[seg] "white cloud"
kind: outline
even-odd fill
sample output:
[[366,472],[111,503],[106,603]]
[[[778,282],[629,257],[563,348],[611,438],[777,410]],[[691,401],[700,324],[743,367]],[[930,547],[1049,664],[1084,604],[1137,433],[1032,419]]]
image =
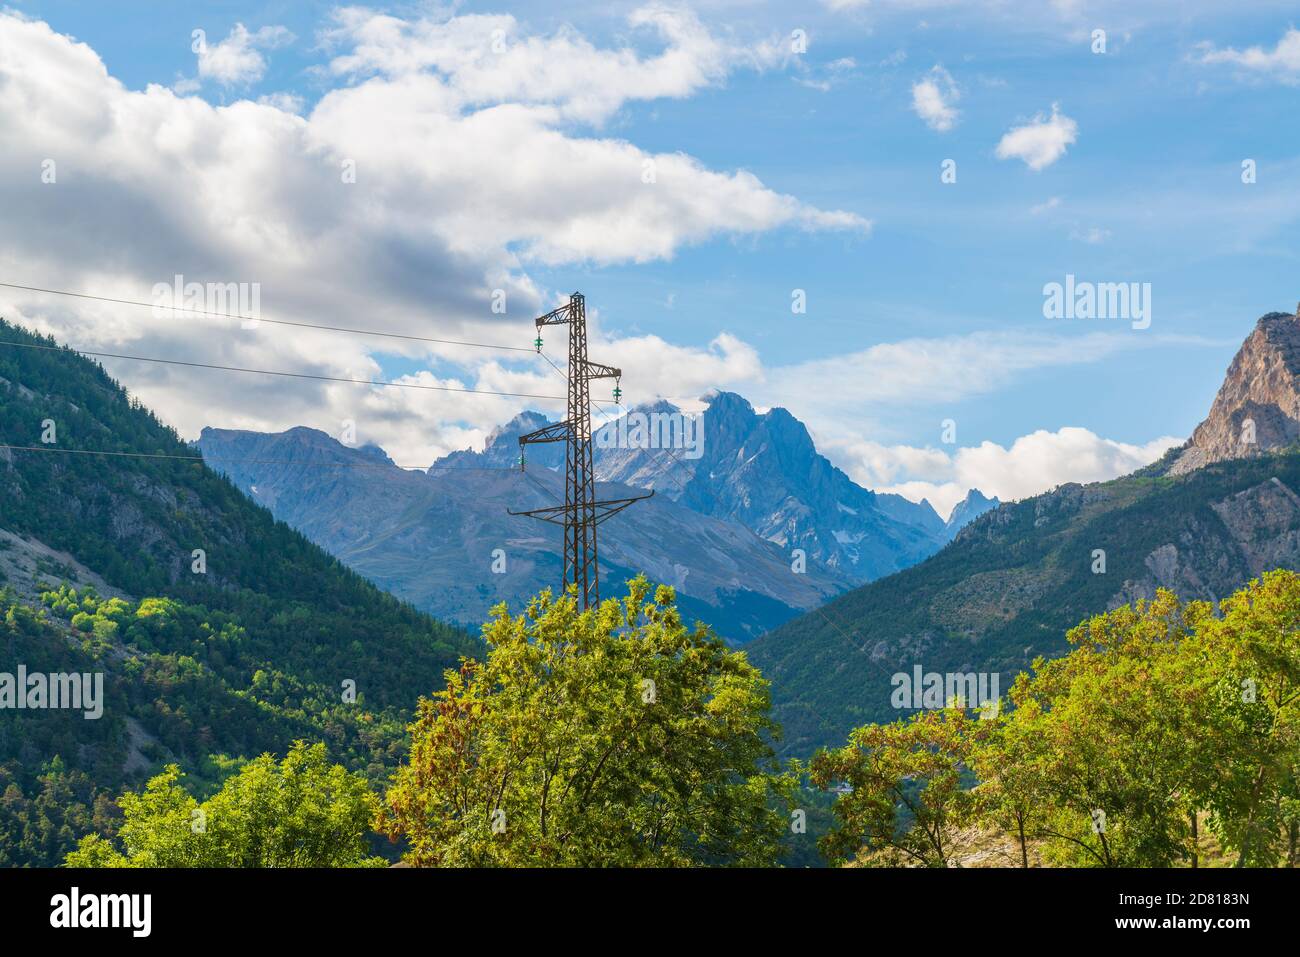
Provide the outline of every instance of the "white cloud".
[[284,26],[265,26],[251,34],[242,23],[237,23],[225,39],[214,45],[204,43],[197,52],[198,77],[202,80],[213,80],[225,86],[247,85],[257,82],[266,73],[266,60],[261,51],[286,45],[295,39],[294,35]]
[[301,114],[305,107],[305,100],[299,95],[281,92],[260,96],[257,101],[260,104],[267,105],[286,113]]
[[1300,29],[1290,27],[1271,51],[1256,45],[1240,51],[1234,48],[1219,49],[1207,41],[1200,45],[1200,62],[1207,64],[1227,64],[1258,73],[1270,75],[1288,83],[1300,83]]
[[1131,349],[1167,348],[1171,345],[1223,345],[1195,338],[1103,332],[1068,334],[1027,329],[885,343],[856,353],[766,369],[762,381],[749,385],[746,393],[766,406],[783,405],[808,424],[821,451],[865,487],[897,493],[916,501],[926,498],[944,515],[974,487],[1006,501],[1036,494],[1067,481],[1098,481],[1124,474],[1151,462],[1179,440],[1165,437],[1140,445],[1115,442],[1081,428],[1065,427],[1056,432],[1039,431],[1023,436],[1005,448],[989,440],[967,448],[921,447],[881,442],[896,409],[911,413],[922,407],[949,411],[956,403],[1005,388],[1027,371],[1099,362]]
[[[543,71],[541,85],[526,91],[508,77],[494,81],[474,50],[455,59],[453,37],[469,44],[485,38],[479,18],[451,18],[430,40],[438,55],[432,59],[405,22],[349,11],[353,33],[333,36],[336,57],[349,57],[349,36],[379,44],[391,29],[414,66],[364,77],[348,72],[349,87],[328,91],[306,116],[297,102],[273,97],[221,106],[156,85],[131,91],[110,75],[94,50],[22,16],[0,14],[0,121],[9,147],[0,154],[0,207],[24,228],[0,233],[0,256],[12,281],[138,300],[179,272],[191,281],[259,283],[266,317],[528,347],[533,331],[528,319],[555,301],[528,276],[533,264],[615,263],[670,258],[686,245],[720,235],[751,236],[776,228],[866,230],[868,221],[850,212],[818,209],[770,189],[751,173],[716,171],[681,153],[651,154],[624,140],[578,136],[571,119],[603,115],[628,97],[683,96],[752,58],[710,41],[693,19],[651,8],[633,18],[660,31],[668,47],[658,56],[596,49],[572,33],[536,39],[511,33],[511,41],[536,55],[582,53],[583,79]],[[152,317],[149,310],[78,302],[0,290],[0,314],[38,326],[79,347],[194,361],[364,378],[383,376],[378,350],[427,366],[437,383],[563,396],[563,379],[534,357],[492,359],[484,350],[348,337],[265,325],[249,333],[219,321]],[[563,403],[270,379],[109,361],[110,370],[190,438],[205,424],[276,430],[301,423],[336,433],[342,419],[355,418],[363,441],[376,441],[404,462],[425,462],[529,406],[562,410]],[[753,350],[735,338],[722,337],[700,350],[647,341],[682,390],[757,373]],[[246,66],[213,67],[212,78],[251,77]],[[633,342],[615,341],[609,361],[632,360]],[[491,313],[492,289],[507,292],[507,315]],[[57,162],[57,183],[38,183],[45,158]],[[451,72],[422,65],[450,57]],[[655,182],[642,182],[647,160],[654,162]],[[355,182],[344,182],[344,163],[356,171]]]
[[1030,209],[1031,215],[1037,216],[1058,208],[1061,204],[1061,198],[1054,196],[1041,203],[1033,205]]
[[1065,154],[1067,147],[1076,141],[1078,132],[1077,122],[1059,112],[1058,104],[1053,104],[1050,117],[1040,113],[1029,123],[1009,130],[996,146],[996,156],[1001,159],[1015,158],[1023,160],[1031,170],[1039,171],[1053,164]]
[[939,132],[951,130],[960,114],[954,105],[960,98],[960,92],[950,74],[940,65],[935,65],[927,75],[912,86],[912,105],[915,112],[930,128]]
[[880,491],[895,492],[915,501],[927,498],[943,516],[974,487],[1005,502],[1036,495],[1064,483],[1102,481],[1124,475],[1152,462],[1183,440],[1165,436],[1138,446],[1100,437],[1086,428],[1066,427],[1053,432],[1042,430],[1017,438],[1008,448],[990,441],[948,453],[941,450],[882,445],[866,442],[839,448],[837,457],[856,480]]
[[[1118,332],[1067,334],[1025,328],[1006,332],[983,332],[939,338],[917,338],[875,345],[866,350],[779,367],[767,373],[771,404],[788,403],[806,395],[799,405],[821,411],[827,421],[869,405],[911,405],[919,403],[949,403],[992,392],[1025,370],[1094,362],[1123,351],[1157,345],[1157,339]],[[833,392],[818,387],[831,381],[837,385]]]
[[[536,39],[510,20],[507,46],[529,54],[493,79],[478,50],[456,54],[448,35],[472,44],[492,37],[473,16],[428,25],[436,56],[422,47],[412,23],[354,11],[332,36],[339,73],[353,85],[328,92],[307,116],[290,100],[239,101],[220,108],[157,86],[132,92],[110,76],[96,52],[36,22],[0,15],[0,125],[11,135],[0,159],[0,208],[25,227],[0,234],[6,272],[38,284],[135,299],[178,271],[197,280],[260,282],[266,316],[529,346],[532,315],[556,303],[527,273],[534,264],[612,263],[669,258],[687,245],[717,235],[750,236],[781,227],[865,231],[868,222],[851,212],[819,209],[769,189],[751,174],[716,171],[680,153],[650,154],[621,139],[577,136],[574,122],[597,122],[631,99],[683,95],[724,81],[728,71],[764,62],[763,46],[746,51],[699,35],[694,21],[649,12],[636,22],[659,29],[667,48],[657,55],[596,48],[571,31]],[[679,347],[654,336],[606,337],[593,308],[593,357],[629,370],[622,383],[629,402],[731,386],[766,404],[784,404],[814,425],[847,421],[869,403],[939,402],[995,390],[1023,369],[1090,361],[1158,340],[1124,334],[1052,336],[1032,330],[884,344],[854,354],[764,370],[752,345],[724,332],[702,348]],[[248,333],[219,322],[153,319],[146,310],[60,301],[0,290],[0,314],[30,322],[78,346],[204,362],[368,378],[384,376],[377,348],[430,368],[407,377],[410,382],[563,396],[563,379],[546,364],[459,347],[393,343],[271,327]],[[306,383],[109,361],[109,370],[189,437],[206,424],[273,431],[301,423],[335,433],[344,419],[356,420],[361,442],[378,442],[401,464],[421,464],[475,440],[526,406],[559,412],[564,402]],[[960,485],[959,473],[924,449],[891,453],[909,464],[884,481]],[[518,85],[530,57],[567,51],[582,59],[591,96],[565,72],[546,73],[535,88]],[[57,185],[31,187],[45,156],[59,162]],[[488,305],[494,288],[508,292],[508,315],[494,317]],[[342,162],[355,162],[356,183],[341,182]],[[655,161],[655,183],[641,182],[645,160]],[[382,69],[381,48],[395,59]]]
[[[626,370],[622,385],[627,403],[636,404],[662,395],[688,401],[714,388],[734,388],[748,391],[763,380],[764,372],[757,350],[728,332],[713,338],[705,349],[678,346],[653,335],[610,339],[597,335],[592,344],[592,353],[600,355],[600,361]],[[604,400],[602,396],[594,392],[595,397]]]
[[397,77],[430,71],[442,78],[457,107],[510,103],[548,106],[566,118],[599,123],[628,101],[687,97],[705,87],[719,84],[738,67],[762,69],[782,62],[784,47],[775,40],[745,45],[716,38],[689,9],[653,4],[632,11],[629,26],[654,32],[666,46],[660,54],[643,58],[631,48],[601,49],[567,26],[548,36],[525,36],[513,15],[428,16],[406,21],[357,6],[337,10],[335,27],[326,34],[327,42],[350,47],[331,61],[330,69],[335,75]]

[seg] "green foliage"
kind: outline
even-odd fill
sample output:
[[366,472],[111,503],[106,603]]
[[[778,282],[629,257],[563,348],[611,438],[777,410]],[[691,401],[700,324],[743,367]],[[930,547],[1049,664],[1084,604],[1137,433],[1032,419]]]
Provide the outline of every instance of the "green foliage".
[[885,725],[870,725],[852,731],[847,747],[815,754],[810,766],[811,783],[822,789],[840,788],[841,794],[834,807],[837,824],[821,843],[828,857],[856,857],[861,849],[880,852],[879,861],[892,865],[907,863],[931,867],[947,866],[952,855],[951,832],[972,820],[977,801],[964,783],[964,770],[988,727],[972,721],[962,709],[920,712],[908,720]]
[[1185,673],[1196,680],[1196,696],[1188,703],[1186,723],[1192,744],[1193,788],[1199,803],[1210,812],[1210,824],[1226,846],[1239,852],[1241,865],[1270,866],[1300,863],[1300,576],[1276,570],[1221,603],[1222,617],[1205,621],[1183,664]]
[[[1201,820],[1240,866],[1296,866],[1300,848],[1300,574],[1275,569],[1220,603],[1218,612],[1207,602],[1182,603],[1171,592],[1094,617],[1068,632],[1073,651],[1057,660],[1036,659],[1033,674],[1020,674],[996,719],[966,720],[963,712],[922,712],[903,721],[855,730],[846,748],[817,754],[812,763],[814,783],[826,789],[842,780],[852,787],[835,804],[840,826],[825,846],[842,858],[890,847],[924,864],[950,864],[955,831],[967,825],[1012,836],[1027,867],[1030,843],[1040,849],[1044,862],[1065,866],[1144,867],[1196,866],[1201,860]],[[977,783],[967,791],[957,785],[964,774]]]
[[[0,646],[31,671],[104,673],[104,717],[87,721],[79,710],[0,710],[0,863],[52,865],[63,859],[95,814],[96,802],[107,802],[146,769],[174,761],[187,769],[194,792],[203,796],[216,790],[243,761],[225,756],[287,749],[291,741],[305,737],[324,742],[377,784],[385,779],[405,747],[405,715],[396,707],[378,711],[360,702],[347,704],[335,689],[302,682],[278,670],[273,663],[250,657],[243,628],[225,615],[166,599],[147,599],[137,604],[61,587],[42,595],[50,613],[35,611],[0,590]],[[113,814],[100,815],[103,833],[111,835]],[[104,637],[106,623],[115,626],[114,639]]]
[[[40,447],[41,421],[55,419],[59,441],[47,451],[15,451],[0,459],[0,527],[69,553],[122,592],[144,598],[136,602],[51,586],[44,614],[30,610],[15,592],[0,593],[0,653],[32,671],[103,671],[107,700],[104,717],[96,722],[66,711],[0,711],[0,863],[50,866],[63,859],[103,802],[170,762],[181,766],[197,793],[213,793],[231,769],[213,755],[284,754],[294,739],[322,741],[347,765],[377,783],[385,780],[405,749],[405,725],[418,696],[440,686],[442,671],[481,649],[480,643],[383,593],[249,500],[224,478],[197,461],[71,454],[72,449],[193,457],[196,452],[121,389],[99,366],[67,350],[0,348],[0,443]],[[0,320],[0,339],[44,347],[55,343]],[[42,558],[36,568],[49,583],[72,577],[70,567]],[[206,550],[207,575],[192,572],[192,550]],[[68,789],[66,815],[42,795]],[[356,702],[342,700],[344,681],[356,682]],[[101,815],[103,833],[111,833],[112,815]]]
[[383,866],[385,862],[368,854],[369,825],[378,803],[363,777],[328,763],[324,746],[296,742],[281,762],[266,754],[249,762],[210,799],[200,803],[180,785],[181,771],[171,764],[138,794],[128,792],[118,800],[124,816],[115,841],[95,834],[86,836],[65,861],[72,867],[332,867]]
[[[117,458],[65,453],[73,449],[193,457],[198,453],[124,391],[97,365],[68,350],[0,349],[0,442],[40,447],[41,421],[52,417],[58,426],[58,444],[45,452],[12,452],[12,462],[0,464],[0,526],[68,552],[120,590],[136,596],[157,595],[230,615],[245,629],[244,642],[254,655],[301,679],[335,687],[345,678],[357,679],[373,705],[409,708],[461,654],[477,653],[478,644],[376,588],[242,494],[231,482],[199,462],[154,458]],[[0,340],[50,347],[55,342],[0,320]],[[207,574],[192,572],[192,551],[205,550]],[[113,626],[101,624],[102,637],[111,638]],[[52,579],[68,577],[53,568]]]
[[484,662],[465,661],[459,673],[448,674],[446,688],[419,705],[409,760],[395,774],[379,819],[380,830],[409,842],[407,860],[416,865],[520,866],[759,865],[775,862],[788,826],[793,777],[778,774],[767,738],[777,730],[769,719],[768,685],[748,662],[701,626],[688,632],[675,608],[673,589],[661,586],[650,601],[644,577],[630,581],[628,597],[580,614],[572,593],[553,600],[549,592],[531,602],[526,614],[512,619],[501,605],[484,631],[489,651]]
[[[751,660],[773,682],[774,716],[785,730],[784,751],[799,757],[842,742],[853,727],[894,718],[890,703],[889,656],[924,641],[926,671],[1001,672],[1006,685],[1037,656],[1054,657],[1068,652],[1067,630],[1102,608],[1110,607],[1123,583],[1147,580],[1146,558],[1166,544],[1188,542],[1204,560],[1197,567],[1208,594],[1225,595],[1243,586],[1256,574],[1215,505],[1238,493],[1274,481],[1300,491],[1300,455],[1293,452],[1217,463],[1175,479],[1142,474],[1086,486],[1073,485],[1002,507],[976,520],[951,545],[918,565],[844,594],[821,608],[777,628],[746,646]],[[1093,549],[1106,550],[1107,573],[1092,573]],[[860,653],[863,645],[886,653],[882,659]]]
[[1097,616],[1068,633],[1075,651],[1060,660],[1035,662],[1035,676],[1020,675],[1010,693],[1011,711],[1000,724],[1002,733],[974,763],[978,774],[984,761],[1001,773],[989,773],[991,797],[1022,802],[1036,812],[1032,832],[1049,840],[1044,851],[1049,861],[1070,866],[1171,866],[1191,859],[1188,775],[1193,769],[1187,714],[1191,676],[1179,664],[1193,650],[1189,642],[1211,610],[1206,603],[1183,604],[1164,590],[1154,599]]
[[0,867],[30,866],[34,863],[55,863],[76,846],[78,836],[91,831],[102,834],[111,833],[118,815],[110,795],[98,787],[86,772],[68,768],[61,759],[55,758],[28,776],[10,764],[0,765]]
[[[104,788],[119,784],[121,767],[126,758],[125,729],[126,700],[120,685],[106,675],[102,718],[87,721],[81,711],[62,709],[21,710],[10,708],[0,709],[0,866],[52,865],[74,846],[77,836],[94,827],[106,828],[111,817],[102,808],[112,797]],[[40,612],[18,602],[11,591],[0,589],[0,662],[0,670],[12,673],[20,662],[32,673],[105,671],[104,648],[91,638],[72,642]]]

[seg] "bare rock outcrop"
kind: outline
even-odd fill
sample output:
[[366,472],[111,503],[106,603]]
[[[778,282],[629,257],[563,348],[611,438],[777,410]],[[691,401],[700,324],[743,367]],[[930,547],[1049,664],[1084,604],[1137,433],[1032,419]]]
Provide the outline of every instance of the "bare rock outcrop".
[[1207,417],[1195,430],[1188,444],[1179,454],[1169,469],[1170,475],[1181,475],[1217,461],[1257,456],[1272,450],[1300,444],[1300,314],[1271,313],[1262,317],[1233,360]]

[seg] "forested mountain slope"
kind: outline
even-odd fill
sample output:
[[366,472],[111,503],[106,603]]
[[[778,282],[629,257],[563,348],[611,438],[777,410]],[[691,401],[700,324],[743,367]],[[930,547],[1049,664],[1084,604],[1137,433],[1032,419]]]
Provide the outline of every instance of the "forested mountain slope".
[[841,741],[852,726],[901,716],[890,704],[891,675],[921,666],[925,672],[1000,672],[1002,689],[1038,655],[1054,656],[1066,651],[1065,631],[1096,612],[1153,594],[1158,586],[1172,588],[1181,598],[1222,598],[1262,571],[1280,567],[1300,570],[1300,454],[1277,453],[1270,456],[1218,463],[1181,478],[1138,475],[1085,486],[1074,484],[988,512],[960,532],[952,544],[920,565],[854,590],[750,643],[749,657],[773,683],[775,711],[786,732],[785,746],[796,754]]
[[1221,599],[1267,569],[1300,567],[1300,457],[1294,447],[1300,432],[1300,316],[1271,312],[1259,320],[1230,365],[1210,413],[1187,444],[1131,476],[1091,485],[1066,484],[1046,494],[996,508],[964,528],[947,548],[917,566],[855,590],[771,632],[750,646],[750,657],[772,682],[777,715],[786,729],[786,747],[797,754],[840,741],[852,726],[901,716],[890,704],[891,675],[901,672],[1001,672],[1003,687],[1036,656],[1063,653],[1065,630],[1091,615],[1169,587],[1184,599]]
[[[0,710],[0,863],[55,863],[68,849],[68,821],[92,812],[105,791],[114,795],[167,760],[176,760],[203,780],[215,781],[223,771],[208,756],[252,757],[265,749],[283,753],[295,736],[326,740],[334,757],[379,777],[396,759],[408,715],[419,695],[441,686],[442,671],[480,648],[478,641],[417,611],[379,590],[248,499],[123,390],[97,365],[0,319],[0,444],[39,450],[0,449],[0,575],[0,672],[103,671],[107,701],[102,719],[85,721],[80,712]],[[59,590],[63,581],[84,583],[93,578],[115,592],[116,598]]]

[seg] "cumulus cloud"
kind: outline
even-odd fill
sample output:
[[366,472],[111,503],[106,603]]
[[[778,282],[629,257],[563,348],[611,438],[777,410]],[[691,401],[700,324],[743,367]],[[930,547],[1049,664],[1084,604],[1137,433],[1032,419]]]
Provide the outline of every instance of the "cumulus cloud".
[[1078,132],[1077,122],[1060,112],[1058,104],[1053,104],[1050,116],[1039,113],[1029,123],[1011,129],[1000,139],[995,152],[999,159],[1021,159],[1031,170],[1039,171],[1053,164],[1065,154],[1067,147],[1076,141]]
[[602,362],[627,370],[622,386],[630,402],[638,402],[657,395],[680,397],[696,397],[713,388],[749,388],[762,381],[764,374],[762,363],[755,348],[729,333],[721,333],[703,349],[675,345],[653,335],[622,338],[606,338],[598,334],[596,340]]
[[197,63],[199,79],[213,80],[225,86],[249,85],[262,79],[268,63],[261,51],[287,45],[295,39],[294,35],[284,26],[266,26],[252,33],[241,23],[237,23],[225,39],[214,45],[202,41],[197,52]]
[[1272,50],[1267,50],[1260,46],[1254,46],[1241,50],[1230,47],[1221,49],[1208,42],[1200,43],[1200,62],[1207,64],[1229,64],[1254,73],[1269,75],[1291,84],[1300,83],[1300,29],[1291,26],[1283,35]]
[[[525,69],[515,64],[496,82],[482,57],[493,35],[477,17],[412,22],[352,9],[336,27],[331,55],[346,86],[326,92],[308,114],[292,99],[239,100],[223,107],[155,85],[131,91],[111,75],[95,51],[36,21],[0,13],[0,125],[10,146],[0,154],[0,208],[24,228],[0,233],[0,258],[16,282],[144,300],[155,285],[182,273],[186,281],[259,284],[265,317],[528,347],[532,316],[558,303],[529,276],[535,265],[638,262],[674,256],[683,246],[719,235],[748,236],[779,228],[866,230],[868,222],[852,212],[815,208],[768,188],[752,173],[717,171],[682,153],[649,153],[624,140],[577,135],[575,117],[600,118],[626,99],[684,95],[765,54],[710,41],[695,19],[654,7],[633,17],[666,39],[662,54],[597,49],[570,31],[534,39],[510,23],[506,51],[518,46],[531,57],[581,52],[584,82],[559,72],[529,91],[510,79]],[[434,383],[563,396],[563,378],[532,355],[340,335],[270,326],[244,331],[235,323],[0,290],[0,315],[35,325],[76,346],[194,361],[372,379],[418,367]],[[189,437],[206,424],[272,430],[303,423],[336,433],[345,418],[404,461],[426,462],[528,406],[548,408],[546,401],[282,380],[109,361],[109,369]],[[682,350],[652,342],[685,388],[755,365],[752,349],[722,336],[704,349]],[[378,44],[390,37],[398,66],[381,70]],[[211,67],[212,79],[252,76],[246,67]],[[46,159],[57,165],[56,182],[39,180]],[[492,312],[494,289],[505,294],[506,314]],[[455,56],[456,43],[487,44]]]
[[1101,481],[1121,476],[1153,462],[1183,440],[1165,436],[1137,446],[1101,437],[1086,428],[1066,427],[1053,432],[1041,430],[1019,437],[1008,448],[988,440],[977,446],[960,448],[951,454],[941,450],[863,443],[838,450],[849,474],[862,483],[882,491],[895,492],[915,501],[926,499],[944,516],[974,487],[1005,502],[1036,495],[1064,483]]
[[325,34],[328,42],[349,47],[331,60],[329,68],[335,75],[396,77],[430,71],[440,76],[459,107],[505,103],[545,105],[566,118],[599,123],[628,101],[687,97],[705,87],[718,84],[739,67],[761,69],[780,63],[785,52],[776,40],[747,45],[729,42],[713,35],[691,10],[655,4],[634,10],[628,19],[631,28],[653,32],[666,45],[662,53],[646,58],[629,48],[599,49],[569,26],[547,36],[525,36],[514,16],[507,15],[430,16],[407,20],[355,6],[335,12],[335,26]]
[[920,447],[880,441],[878,424],[893,418],[893,410],[950,409],[957,403],[1001,390],[1029,371],[1101,362],[1128,350],[1187,345],[1222,345],[1195,338],[1170,336],[1147,337],[1115,332],[1070,334],[1028,328],[885,343],[854,353],[770,368],[746,391],[765,406],[784,405],[807,422],[822,452],[863,486],[929,501],[944,515],[974,487],[1006,501],[1039,493],[1067,481],[1098,481],[1124,474],[1151,462],[1179,440],[1166,436],[1138,446],[1109,440],[1082,428],[1067,427],[1055,432],[1040,431],[1018,438],[1007,448],[990,441],[966,448]]
[[940,65],[935,65],[928,74],[912,86],[912,106],[917,115],[932,129],[939,132],[945,132],[951,129],[960,115],[954,104],[960,99],[960,93],[950,74]]
[[288,113],[299,114],[303,112],[305,107],[305,100],[299,95],[281,92],[263,95],[258,98],[257,102],[261,104],[271,106],[278,110]]

